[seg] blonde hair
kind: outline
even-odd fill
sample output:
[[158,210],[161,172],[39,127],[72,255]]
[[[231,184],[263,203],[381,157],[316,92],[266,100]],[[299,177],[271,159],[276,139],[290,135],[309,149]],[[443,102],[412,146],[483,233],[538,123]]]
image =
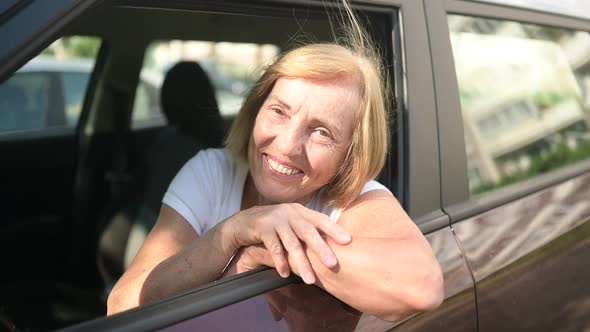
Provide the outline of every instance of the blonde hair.
[[336,43],[311,44],[296,48],[284,54],[276,62],[269,66],[251,90],[233,124],[226,140],[226,146],[235,157],[247,160],[249,141],[258,112],[279,78],[298,78],[314,80],[327,80],[352,78],[359,82],[361,100],[358,120],[346,158],[334,178],[324,186],[322,199],[328,204],[335,207],[344,207],[358,196],[366,182],[376,177],[384,166],[389,144],[389,121],[387,105],[387,80],[384,80],[385,73],[381,65],[380,57],[345,1],[345,8],[349,18],[350,25],[347,38]]

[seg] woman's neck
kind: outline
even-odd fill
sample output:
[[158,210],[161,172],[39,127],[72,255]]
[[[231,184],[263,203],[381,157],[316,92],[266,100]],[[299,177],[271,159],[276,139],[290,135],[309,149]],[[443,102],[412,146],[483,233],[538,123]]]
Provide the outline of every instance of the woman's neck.
[[[250,174],[248,172],[244,186],[241,204],[241,210],[248,209],[255,206],[260,206],[277,204],[282,202],[271,201],[264,197],[258,192]],[[310,197],[298,203],[305,205],[312,199]]]

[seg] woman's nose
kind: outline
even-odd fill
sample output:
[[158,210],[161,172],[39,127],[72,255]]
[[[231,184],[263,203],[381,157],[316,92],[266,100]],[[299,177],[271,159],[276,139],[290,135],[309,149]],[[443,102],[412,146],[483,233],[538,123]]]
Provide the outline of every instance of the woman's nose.
[[284,127],[279,130],[275,139],[275,143],[280,153],[286,156],[293,156],[301,153],[301,152],[305,143],[305,138],[304,131],[300,127],[295,124],[290,124]]

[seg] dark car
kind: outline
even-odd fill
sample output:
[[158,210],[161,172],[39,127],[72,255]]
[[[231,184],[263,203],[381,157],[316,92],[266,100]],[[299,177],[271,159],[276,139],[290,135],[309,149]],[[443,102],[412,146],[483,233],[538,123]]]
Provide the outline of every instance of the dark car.
[[[70,331],[104,330],[149,331],[158,329],[220,331],[587,331],[590,327],[590,18],[588,5],[579,1],[353,0],[353,4],[380,48],[383,64],[388,68],[395,111],[392,127],[392,149],[379,180],[390,188],[429,241],[444,272],[445,300],[438,309],[393,324],[356,311],[318,288],[302,285],[298,278],[282,279],[273,269],[261,269],[225,279],[106,318],[106,296],[127,265],[145,169],[153,141],[168,127],[161,117],[150,121],[157,106],[157,92],[140,88],[148,71],[158,78],[174,61],[195,60],[224,72],[216,88],[234,92],[231,97],[217,92],[218,103],[232,110],[221,114],[231,123],[247,85],[277,53],[303,41],[333,40],[333,3],[321,1],[89,0],[8,0],[0,5],[0,137],[0,198],[2,214],[0,225],[0,322],[5,328],[27,331],[65,328]],[[49,125],[54,119],[46,107],[61,93],[55,89],[39,89],[24,108],[20,106],[24,92],[13,84],[41,56],[56,52],[58,41],[81,36],[98,40],[94,53],[84,47],[77,50],[90,58],[89,80],[75,84],[80,102],[80,116],[70,117],[62,104],[58,127]],[[282,308],[283,316],[269,311],[269,305]],[[35,125],[16,125],[17,118]]]

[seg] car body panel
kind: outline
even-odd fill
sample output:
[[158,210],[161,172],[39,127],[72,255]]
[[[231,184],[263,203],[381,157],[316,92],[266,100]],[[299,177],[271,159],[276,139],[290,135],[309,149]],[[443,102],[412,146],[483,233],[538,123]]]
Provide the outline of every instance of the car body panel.
[[[441,265],[443,271],[445,300],[439,308],[433,311],[418,315],[399,324],[392,324],[388,327],[394,327],[389,331],[432,331],[436,330],[445,331],[477,331],[477,319],[475,307],[475,290],[472,276],[463,254],[453,231],[449,226],[440,230],[427,234],[426,238],[432,247],[436,257]],[[358,331],[374,331],[371,329],[365,328]],[[358,326],[363,327],[363,319]]]
[[588,329],[590,289],[587,283],[590,267],[582,258],[590,253],[588,226],[590,217],[588,180],[590,176],[590,161],[582,161],[495,191],[479,195],[470,195],[467,183],[467,167],[462,117],[457,80],[449,37],[447,14],[492,18],[585,31],[590,28],[590,22],[579,19],[481,2],[447,0],[427,2],[427,11],[433,39],[438,38],[443,47],[437,47],[437,64],[435,72],[437,99],[444,101],[438,108],[441,149],[441,173],[444,180],[442,185],[443,209],[449,215],[452,226],[463,248],[476,283],[476,290],[479,331],[576,331]]
[[477,287],[480,331],[580,331],[590,328],[590,266],[586,258],[590,249],[590,176],[586,174],[454,224],[454,228],[463,245],[477,282]]

